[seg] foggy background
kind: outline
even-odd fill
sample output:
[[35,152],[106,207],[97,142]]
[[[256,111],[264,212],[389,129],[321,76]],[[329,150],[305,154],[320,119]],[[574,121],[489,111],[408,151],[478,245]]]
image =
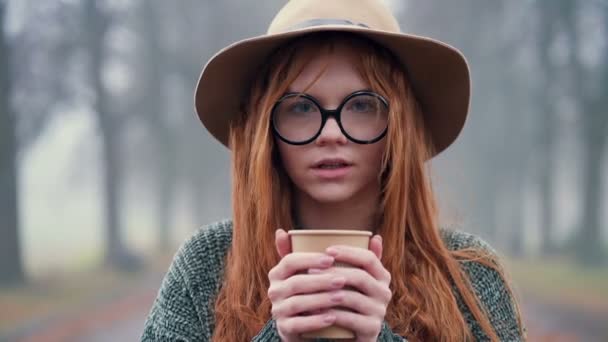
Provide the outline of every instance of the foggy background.
[[[202,66],[221,48],[240,39],[264,33],[274,14],[286,1],[204,0],[0,0],[0,183],[0,341],[137,341],[161,280],[179,244],[202,225],[230,216],[229,151],[210,137],[193,112],[193,91]],[[470,62],[473,84],[471,110],[464,129],[455,143],[431,162],[442,225],[478,234],[499,251],[521,299],[531,340],[570,341],[608,341],[608,211],[607,152],[608,120],[608,1],[599,0],[444,0],[389,0],[403,31],[437,38],[459,48]]]

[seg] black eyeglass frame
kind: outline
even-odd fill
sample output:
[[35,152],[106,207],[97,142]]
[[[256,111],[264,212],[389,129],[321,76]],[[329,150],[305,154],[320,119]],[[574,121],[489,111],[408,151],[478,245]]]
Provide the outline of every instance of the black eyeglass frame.
[[[376,97],[385,105],[387,110],[389,109],[389,103],[385,98],[375,92],[365,90],[355,91],[344,98],[339,106],[334,110],[329,110],[322,107],[314,97],[305,93],[291,92],[287,93],[280,98],[274,105],[271,112],[271,125],[274,133],[278,138],[287,143],[293,145],[305,145],[315,140],[321,133],[329,117],[333,117],[336,121],[342,133],[350,140],[359,144],[371,144],[376,142],[383,138],[387,133],[389,121],[387,117],[387,124],[383,131],[376,137],[370,140],[359,140],[349,135],[344,128],[341,121],[341,112],[344,105],[351,99],[358,96],[365,95]],[[310,138],[304,141],[300,141],[298,142],[289,140],[281,135],[275,125],[275,115],[276,109],[284,100],[296,96],[306,98],[315,104],[321,113],[321,124],[319,130]]]

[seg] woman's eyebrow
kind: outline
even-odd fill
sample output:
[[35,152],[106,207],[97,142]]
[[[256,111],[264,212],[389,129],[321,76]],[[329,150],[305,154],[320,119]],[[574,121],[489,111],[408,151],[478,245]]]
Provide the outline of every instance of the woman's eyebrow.
[[[317,100],[326,95],[321,94],[320,96],[316,96],[308,92],[291,91],[289,90],[280,95],[283,96],[289,94],[304,94],[308,96],[312,97]],[[374,90],[369,87],[365,87],[363,88],[354,90],[349,92],[342,96],[342,100],[343,99],[356,92],[365,91],[371,92],[375,92]]]

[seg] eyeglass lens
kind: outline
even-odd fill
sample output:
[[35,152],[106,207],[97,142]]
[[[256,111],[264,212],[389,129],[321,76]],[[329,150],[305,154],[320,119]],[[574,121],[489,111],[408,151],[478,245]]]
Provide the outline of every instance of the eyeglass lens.
[[[382,134],[387,127],[388,119],[388,109],[385,103],[376,96],[365,94],[360,94],[350,98],[341,108],[340,119],[343,128],[347,135],[355,139],[365,141],[373,140]],[[295,95],[282,100],[275,109],[274,118],[274,124],[276,129],[281,136],[289,141],[300,142],[308,140],[318,133],[322,124],[322,116],[320,108],[314,102],[307,98],[299,95]]]

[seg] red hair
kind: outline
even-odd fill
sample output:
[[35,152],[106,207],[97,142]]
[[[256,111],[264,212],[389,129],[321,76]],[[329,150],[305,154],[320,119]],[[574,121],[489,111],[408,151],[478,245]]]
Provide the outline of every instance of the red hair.
[[225,267],[225,278],[215,303],[215,326],[213,341],[246,341],[256,335],[271,317],[271,303],[267,297],[269,270],[280,261],[274,245],[275,230],[280,227],[287,230],[294,225],[291,204],[292,184],[281,166],[269,124],[270,111],[274,103],[297,77],[310,59],[319,53],[330,52],[338,41],[358,50],[357,68],[370,87],[390,101],[389,127],[381,177],[382,200],[378,209],[382,216],[375,232],[384,238],[382,264],[393,275],[390,287],[393,293],[385,318],[394,332],[413,341],[440,340],[472,340],[472,335],[452,293],[451,280],[482,329],[493,340],[499,339],[458,260],[474,260],[494,269],[505,279],[504,274],[493,256],[473,249],[449,251],[441,238],[437,220],[437,209],[425,163],[433,150],[427,134],[422,115],[403,68],[387,50],[368,40],[344,33],[324,34],[310,35],[291,42],[276,51],[252,86],[250,96],[243,105],[241,115],[233,122],[230,132],[232,159],[233,236]]

